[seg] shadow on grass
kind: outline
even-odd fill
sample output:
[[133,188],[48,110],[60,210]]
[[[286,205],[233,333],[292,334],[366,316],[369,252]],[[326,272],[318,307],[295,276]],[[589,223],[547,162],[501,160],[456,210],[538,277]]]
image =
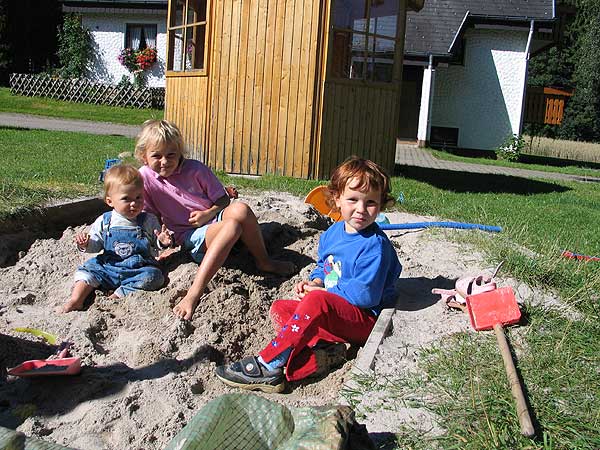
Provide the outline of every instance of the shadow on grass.
[[423,182],[435,187],[446,190],[456,192],[487,193],[508,193],[524,195],[558,192],[564,192],[571,189],[554,182],[547,182],[526,178],[508,175],[485,174],[429,168],[411,166],[395,165],[394,176],[400,176]]
[[534,155],[526,154],[522,154],[520,157],[519,162],[530,164],[534,164],[551,166],[558,167],[566,167],[571,166],[587,168],[593,169],[597,170],[600,169],[600,163],[566,159]]

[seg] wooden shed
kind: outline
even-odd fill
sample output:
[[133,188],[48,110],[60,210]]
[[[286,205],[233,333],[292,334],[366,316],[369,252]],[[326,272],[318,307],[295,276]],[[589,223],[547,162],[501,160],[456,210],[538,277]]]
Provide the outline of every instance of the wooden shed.
[[569,99],[573,94],[571,90],[562,89],[551,87],[528,87],[526,94],[525,113],[524,122],[529,123],[555,125],[561,125],[563,120],[565,107]]
[[202,161],[215,170],[239,174],[273,174],[303,178],[328,178],[332,168],[352,153],[375,160],[391,171],[393,167],[398,124],[406,9],[418,10],[424,5],[422,0],[169,0],[165,116],[180,126],[193,157]]

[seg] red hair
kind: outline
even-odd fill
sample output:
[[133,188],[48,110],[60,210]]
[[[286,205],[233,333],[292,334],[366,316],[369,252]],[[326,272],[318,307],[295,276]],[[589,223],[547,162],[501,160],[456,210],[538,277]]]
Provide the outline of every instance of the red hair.
[[382,167],[372,161],[361,158],[357,156],[351,156],[338,166],[334,170],[327,188],[328,197],[327,202],[330,207],[335,208],[335,203],[334,199],[339,197],[345,189],[348,182],[353,179],[357,179],[358,183],[354,188],[362,192],[367,192],[371,190],[379,190],[381,193],[381,210],[394,205],[394,199],[391,194],[391,185],[389,176]]

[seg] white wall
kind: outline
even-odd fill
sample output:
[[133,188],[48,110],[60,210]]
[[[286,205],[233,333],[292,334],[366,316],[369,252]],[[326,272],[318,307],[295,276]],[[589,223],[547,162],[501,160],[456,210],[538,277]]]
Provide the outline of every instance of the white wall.
[[464,66],[437,67],[431,125],[436,126],[459,128],[458,146],[463,148],[480,149],[495,149],[510,135],[519,131],[526,74],[526,49],[528,30],[493,30],[473,29],[466,32]]
[[93,38],[95,56],[88,74],[89,79],[105,83],[116,84],[121,80],[122,76],[127,75],[133,82],[133,77],[119,62],[117,58],[120,52],[125,47],[125,32],[127,23],[145,23],[157,25],[157,60],[150,71],[146,71],[149,87],[165,87],[166,49],[166,11],[136,10],[128,10],[129,12],[81,12],[83,25],[91,31]]

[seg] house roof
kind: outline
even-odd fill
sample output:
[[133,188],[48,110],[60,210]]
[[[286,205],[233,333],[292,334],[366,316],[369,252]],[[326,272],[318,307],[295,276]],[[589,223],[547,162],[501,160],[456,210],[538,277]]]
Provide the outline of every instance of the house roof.
[[554,20],[554,0],[426,0],[423,9],[419,12],[408,11],[406,25],[405,56],[411,56],[443,55],[450,56],[449,48],[468,23],[489,22],[496,24],[528,24],[532,20],[548,22]]
[[67,6],[76,7],[110,8],[127,8],[132,9],[136,8],[153,9],[167,9],[168,0],[62,0],[63,5]]

